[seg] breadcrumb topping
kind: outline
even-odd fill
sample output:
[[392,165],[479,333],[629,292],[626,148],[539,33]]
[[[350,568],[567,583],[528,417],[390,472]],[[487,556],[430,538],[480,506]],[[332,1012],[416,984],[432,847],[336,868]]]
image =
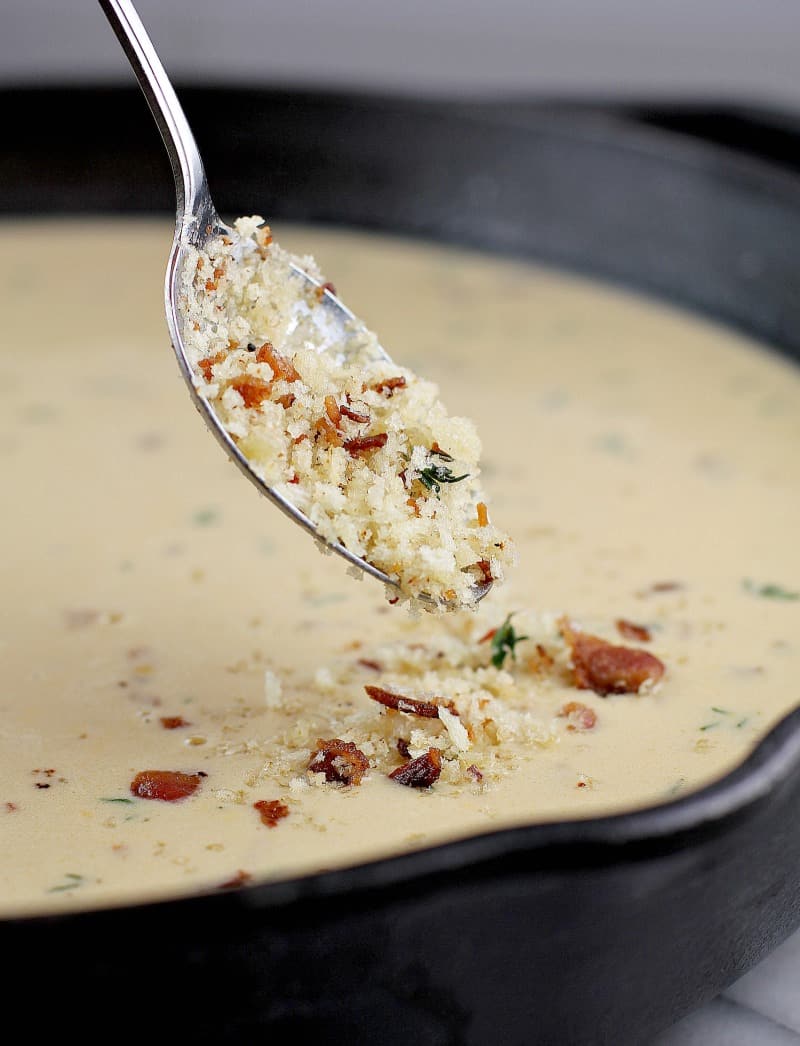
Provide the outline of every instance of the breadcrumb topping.
[[[343,546],[387,574],[405,598],[431,597],[425,608],[475,605],[480,585],[501,580],[515,557],[510,539],[491,522],[485,496],[478,482],[481,444],[471,420],[447,415],[436,385],[386,359],[374,334],[356,322],[342,327],[326,296],[330,288],[311,257],[294,257],[277,245],[259,216],[237,220],[234,237],[220,237],[202,251],[190,251],[182,277],[185,344],[195,384],[260,479],[303,512],[326,542]],[[398,589],[386,586],[389,599],[397,601]],[[293,266],[304,270],[317,284],[310,284]]]

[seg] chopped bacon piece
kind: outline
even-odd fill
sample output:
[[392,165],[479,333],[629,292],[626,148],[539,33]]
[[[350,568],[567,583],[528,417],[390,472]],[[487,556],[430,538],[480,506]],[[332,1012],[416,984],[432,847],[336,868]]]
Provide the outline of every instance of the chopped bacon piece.
[[177,715],[175,716],[168,716],[160,717],[160,721],[164,729],[171,730],[191,725],[181,716]]
[[205,283],[205,291],[210,292],[217,290],[217,283],[215,279],[208,278]]
[[600,638],[574,629],[565,618],[559,624],[561,633],[571,649],[574,683],[578,689],[591,689],[601,697],[611,693],[638,693],[644,684],[658,681],[663,676],[665,669],[664,663],[646,650],[614,645]]
[[492,583],[494,579],[491,570],[489,560],[480,560],[475,565],[481,573],[481,578],[483,583],[486,584]]
[[294,485],[298,485],[300,482],[299,476],[295,472],[292,477],[291,479],[290,477],[289,483]]
[[383,668],[380,662],[371,659],[359,658],[358,660],[358,664],[372,671],[381,672]]
[[183,799],[195,793],[200,785],[205,773],[186,773],[175,771],[148,770],[138,773],[131,783],[130,789],[133,794],[143,799],[154,799],[171,802]]
[[535,652],[527,657],[525,661],[525,665],[528,670],[532,672],[546,672],[553,668],[555,661],[553,657],[545,647],[541,644],[537,643],[535,646]]
[[342,438],[335,427],[327,416],[323,416],[316,421],[314,427],[315,438],[320,437],[328,446],[342,446],[343,442]]
[[268,827],[275,827],[281,819],[286,818],[289,814],[289,807],[278,800],[260,800],[253,804],[254,808],[259,811],[261,822]]
[[489,522],[488,510],[486,504],[482,502],[478,502],[476,508],[478,525],[482,528],[488,526]]
[[396,389],[406,388],[407,382],[405,377],[399,376],[381,381],[372,386],[373,390],[379,393],[386,393],[387,398],[391,397]]
[[254,233],[255,239],[259,247],[265,248],[272,244],[273,240],[270,226],[265,224],[257,228]]
[[290,360],[276,351],[270,342],[266,340],[256,351],[256,361],[260,363],[267,363],[273,371],[275,380],[283,379],[289,383],[300,380],[301,377]]
[[409,497],[406,501],[406,504],[411,508],[413,512],[415,517],[420,517],[420,509],[419,504],[417,499],[413,497]]
[[342,415],[359,424],[367,424],[371,420],[369,413],[362,413],[355,411],[348,405],[344,404],[339,408]]
[[218,885],[218,889],[234,889],[244,885],[252,880],[252,874],[243,870],[238,870],[232,878]]
[[324,774],[327,781],[358,785],[369,768],[369,761],[354,743],[335,738],[327,740],[318,739],[316,749],[312,752],[308,767],[312,772]]
[[334,426],[338,426],[340,424],[342,413],[333,395],[326,395],[324,398],[324,402],[326,413],[331,422]]
[[320,301],[324,297],[326,292],[328,292],[332,295],[336,296],[336,289],[333,283],[328,281],[317,287],[315,291],[317,297]]
[[406,759],[410,759],[410,751],[408,741],[403,738],[398,738],[396,744],[397,749],[401,756]]
[[249,375],[244,375],[234,379],[230,384],[242,397],[245,407],[252,408],[260,406],[262,402],[270,396],[271,388],[271,383],[267,383]]
[[295,401],[296,397],[292,393],[288,393],[284,395],[279,397],[275,401],[286,409],[292,406]]
[[623,638],[640,641],[650,641],[652,637],[650,630],[646,627],[632,622],[625,619],[618,619],[616,622],[617,629]]
[[354,457],[361,454],[370,453],[385,446],[388,439],[388,434],[384,432],[376,434],[364,436],[357,436],[344,441],[344,448]]
[[580,702],[572,701],[564,705],[558,713],[559,717],[567,718],[568,722],[566,728],[569,731],[578,731],[583,732],[591,729],[596,725],[597,717],[593,709]]
[[214,356],[203,359],[198,362],[198,368],[202,371],[205,381],[209,383],[212,379],[212,367],[223,361],[226,357],[225,351],[220,351]]
[[498,630],[497,628],[492,628],[485,633],[478,641],[478,643],[482,643],[487,642],[493,639],[496,634]]
[[482,772],[475,764],[471,764],[471,765],[467,767],[466,772],[468,774],[477,782],[481,782],[484,776]]
[[439,708],[441,704],[454,714],[458,714],[452,701],[441,701],[437,703],[404,696],[377,686],[366,685],[365,690],[370,698],[390,709],[425,718],[439,718]]
[[397,768],[388,775],[393,780],[405,786],[417,788],[426,788],[432,786],[439,778],[441,771],[441,755],[438,749],[430,748],[427,753]]
[[658,594],[682,590],[684,586],[681,582],[667,580],[654,583],[642,590],[636,593],[640,597],[645,597],[654,593]]

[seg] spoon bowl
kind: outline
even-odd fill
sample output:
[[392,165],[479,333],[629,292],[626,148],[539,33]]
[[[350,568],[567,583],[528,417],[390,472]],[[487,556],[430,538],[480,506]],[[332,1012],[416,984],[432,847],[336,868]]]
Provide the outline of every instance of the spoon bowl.
[[[314,537],[321,549],[339,554],[353,566],[389,586],[398,587],[394,579],[338,542],[329,542],[320,536],[314,523],[295,504],[262,480],[238,447],[205,397],[199,393],[186,349],[181,311],[181,281],[189,250],[202,250],[220,236],[235,237],[235,233],[220,217],[212,200],[202,160],[193,134],[173,87],[131,0],[98,0],[131,65],[161,133],[172,167],[176,188],[176,225],[165,277],[165,311],[171,342],[196,407],[219,443],[245,476],[273,503]],[[346,357],[347,344],[364,330],[364,326],[330,289],[297,265],[292,263],[292,271],[317,292],[323,308],[316,323],[319,339],[315,346],[320,353],[334,353],[339,361]],[[474,604],[483,598],[493,584],[489,582],[475,582],[471,587]],[[455,609],[456,605],[423,594],[418,597],[424,603]],[[388,362],[392,359],[379,345],[376,352]]]

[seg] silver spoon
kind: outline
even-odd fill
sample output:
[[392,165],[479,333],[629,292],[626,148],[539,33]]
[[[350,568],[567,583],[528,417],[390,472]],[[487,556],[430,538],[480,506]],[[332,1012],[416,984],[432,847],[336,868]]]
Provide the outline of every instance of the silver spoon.
[[[204,249],[210,241],[222,235],[233,236],[233,231],[221,219],[212,201],[200,153],[186,117],[162,64],[131,0],[98,0],[134,71],[165,144],[175,179],[177,202],[175,232],[166,270],[165,285],[165,312],[171,340],[182,373],[189,387],[194,404],[225,451],[249,480],[288,516],[314,536],[319,543],[344,557],[347,561],[385,584],[398,587],[395,580],[339,543],[327,542],[320,537],[313,522],[291,502],[260,478],[238,448],[207,401],[199,395],[193,381],[191,365],[184,346],[181,316],[178,307],[180,278],[189,248]],[[326,339],[319,344],[319,351],[330,351],[335,344],[338,351],[363,327],[350,310],[326,287],[320,298],[327,309]],[[476,603],[492,588],[489,583],[475,583],[473,589]],[[315,289],[322,285],[297,266],[292,266],[294,272]],[[388,354],[379,346],[378,353],[389,362]],[[420,599],[432,603],[432,598],[422,595]]]

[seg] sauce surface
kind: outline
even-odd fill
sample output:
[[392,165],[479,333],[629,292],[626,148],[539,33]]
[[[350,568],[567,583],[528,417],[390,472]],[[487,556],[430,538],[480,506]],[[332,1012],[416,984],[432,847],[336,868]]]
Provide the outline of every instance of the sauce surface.
[[[79,908],[155,898],[352,863],[510,824],[593,816],[666,800],[716,778],[741,760],[764,732],[797,703],[800,574],[794,537],[800,530],[800,378],[794,366],[728,330],[600,285],[479,254],[332,230],[276,229],[288,249],[313,255],[397,361],[438,382],[449,410],[473,418],[483,441],[483,477],[493,511],[515,539],[520,564],[477,611],[480,624],[495,628],[511,610],[566,614],[610,632],[618,617],[647,627],[667,675],[652,693],[586,698],[598,717],[591,731],[558,729],[547,744],[513,744],[509,773],[481,787],[406,788],[372,773],[357,787],[293,787],[273,767],[276,738],[289,736],[303,717],[271,701],[265,672],[313,716],[325,699],[318,681],[344,658],[364,659],[383,642],[430,640],[443,626],[385,606],[380,585],[350,580],[339,557],[318,555],[307,535],[262,500],[225,457],[193,410],[166,336],[160,282],[172,230],[166,222],[121,221],[5,223],[0,241],[0,296],[5,326],[0,411],[0,459],[4,483],[0,562],[0,814],[2,914]],[[132,794],[137,773],[165,769],[202,777],[196,790],[174,803]],[[536,712],[548,724],[557,710],[544,699]],[[358,685],[352,700],[370,703]]]

